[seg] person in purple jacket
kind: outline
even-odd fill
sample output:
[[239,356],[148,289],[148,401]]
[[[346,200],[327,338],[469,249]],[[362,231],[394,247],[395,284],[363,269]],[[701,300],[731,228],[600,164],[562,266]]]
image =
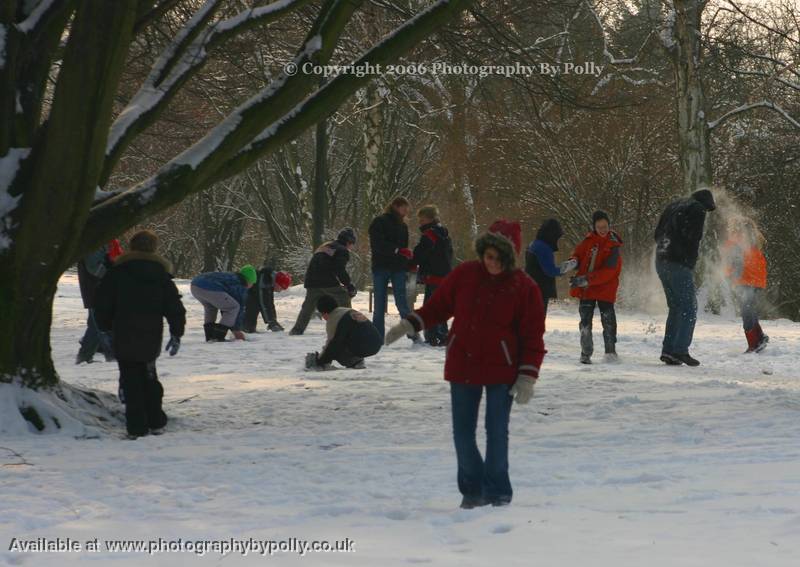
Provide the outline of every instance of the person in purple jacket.
[[563,235],[563,231],[557,219],[546,219],[537,232],[536,239],[531,242],[526,252],[526,261],[525,270],[537,283],[542,292],[545,314],[546,316],[549,300],[557,298],[557,294],[555,278],[562,276],[573,270],[577,267],[577,262],[570,260],[558,266],[555,261],[555,253],[558,249],[558,241]]

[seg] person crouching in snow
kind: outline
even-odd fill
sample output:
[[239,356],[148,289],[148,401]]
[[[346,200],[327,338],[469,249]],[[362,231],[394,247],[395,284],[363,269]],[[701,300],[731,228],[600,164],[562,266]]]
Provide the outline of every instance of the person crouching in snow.
[[[226,272],[209,272],[198,275],[191,282],[190,292],[204,306],[204,326],[206,342],[223,342],[229,329],[237,340],[245,340],[245,336],[242,330],[249,289],[256,283],[257,277],[255,268],[249,264],[241,267],[238,273]],[[217,311],[221,312],[220,322],[216,323]]]
[[[463,262],[447,276],[432,297],[422,307],[405,317],[386,333],[386,344],[453,318],[447,344],[444,377],[450,384],[453,431],[458,467],[457,477],[459,490],[463,496],[461,508],[471,508],[488,504],[503,505],[511,503],[512,491],[508,469],[508,433],[512,400],[524,405],[531,399],[544,355],[544,308],[541,293],[533,279],[515,265],[521,246],[521,228],[518,222],[498,220],[475,243],[478,260]],[[486,447],[485,460],[476,445],[476,431],[480,402],[485,390],[486,396]]]
[[604,211],[597,210],[592,214],[592,230],[575,249],[570,259],[579,262],[576,274],[570,281],[570,295],[579,299],[581,356],[579,362],[590,365],[593,352],[592,323],[596,304],[599,308],[603,332],[606,360],[616,361],[617,324],[614,304],[615,304],[622,264],[621,248],[622,241],[618,234],[610,229],[610,219]]
[[285,329],[278,321],[274,298],[274,293],[286,290],[291,286],[292,279],[289,273],[282,271],[276,272],[271,266],[272,262],[267,261],[263,267],[257,272],[257,279],[254,285],[249,289],[245,308],[244,329],[245,333],[255,333],[259,314],[261,315],[269,331],[276,332],[281,332]]
[[156,373],[156,360],[161,350],[164,317],[168,321],[170,337],[166,350],[173,356],[177,354],[185,327],[185,310],[178,291],[172,279],[170,264],[156,253],[158,237],[150,231],[140,231],[130,239],[130,251],[119,256],[98,287],[95,307],[98,327],[114,334],[113,348],[119,367],[121,400],[126,406],[126,422],[128,435],[133,438],[151,433],[160,434],[167,422],[167,417],[162,408],[163,388]]
[[361,369],[365,368],[364,358],[375,355],[380,349],[383,341],[377,329],[368,318],[358,311],[347,307],[339,307],[335,299],[328,295],[323,295],[318,299],[316,307],[326,322],[327,342],[321,355],[315,352],[306,354],[306,369],[330,369],[330,363],[334,360],[345,367]]
[[723,248],[723,256],[726,266],[726,272],[741,301],[741,313],[744,330],[748,345],[746,353],[761,352],[766,348],[769,338],[763,331],[760,325],[757,306],[767,284],[767,262],[762,250],[765,240],[763,235],[749,218],[735,218],[728,224],[729,238]]

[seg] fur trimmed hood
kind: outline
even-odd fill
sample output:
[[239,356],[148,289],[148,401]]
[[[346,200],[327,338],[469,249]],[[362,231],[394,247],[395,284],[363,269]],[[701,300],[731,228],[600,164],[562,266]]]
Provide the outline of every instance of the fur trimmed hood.
[[505,271],[513,270],[516,266],[516,256],[512,242],[508,239],[500,235],[489,232],[478,238],[475,243],[475,250],[479,259],[482,259],[483,255],[487,249],[491,247],[497,249],[502,263]]
[[159,255],[155,253],[136,251],[130,251],[124,253],[116,258],[113,265],[118,266],[131,261],[140,260],[155,262],[161,265],[167,273],[172,274],[172,267],[171,263]]

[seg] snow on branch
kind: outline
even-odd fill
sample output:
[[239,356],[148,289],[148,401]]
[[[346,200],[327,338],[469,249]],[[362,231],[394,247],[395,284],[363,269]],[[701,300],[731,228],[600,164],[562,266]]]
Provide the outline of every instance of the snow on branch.
[[208,61],[208,51],[223,41],[257,25],[268,23],[290,11],[307,4],[311,0],[279,0],[265,6],[246,10],[229,19],[221,21],[210,28],[204,28],[218,8],[221,0],[208,0],[187,24],[154,65],[149,76],[112,125],[107,142],[103,180],[107,179],[111,169],[124,148],[133,137],[155,120],[155,116],[165,107],[185,82]]
[[708,123],[709,130],[712,130],[729,119],[735,116],[754,109],[761,108],[766,108],[779,113],[791,124],[800,130],[800,123],[789,114],[785,109],[771,101],[764,100],[754,103],[744,105],[732,110],[715,120]]
[[16,25],[17,29],[23,33],[35,32],[41,21],[46,21],[45,15],[51,11],[60,8],[60,5],[63,4],[63,0],[41,0],[23,21]]

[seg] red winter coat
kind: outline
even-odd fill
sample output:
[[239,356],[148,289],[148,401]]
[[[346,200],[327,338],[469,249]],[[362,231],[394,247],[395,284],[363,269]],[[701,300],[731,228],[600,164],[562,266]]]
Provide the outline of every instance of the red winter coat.
[[543,338],[544,330],[544,311],[541,293],[536,283],[522,270],[517,269],[494,276],[490,275],[480,261],[463,262],[447,276],[428,301],[408,318],[418,331],[454,318],[449,332],[444,373],[447,381],[480,385],[513,384],[520,373],[536,378],[545,353]]
[[587,276],[589,284],[586,288],[575,287],[570,290],[571,296],[581,299],[596,300],[615,304],[622,265],[621,247],[622,241],[618,234],[613,231],[609,231],[604,238],[592,230],[574,250],[572,257],[578,260],[579,264],[576,276]]

